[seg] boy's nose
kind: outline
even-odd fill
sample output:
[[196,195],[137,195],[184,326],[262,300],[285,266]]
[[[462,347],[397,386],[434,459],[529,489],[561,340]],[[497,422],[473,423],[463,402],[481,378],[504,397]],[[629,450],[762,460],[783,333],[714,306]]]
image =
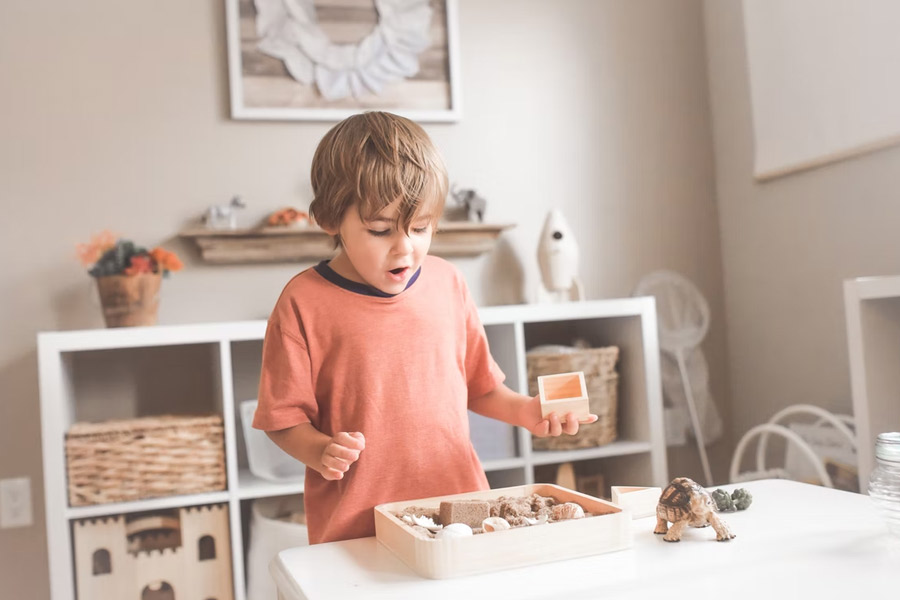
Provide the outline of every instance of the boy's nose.
[[395,238],[393,246],[394,252],[398,254],[406,254],[412,252],[412,239],[404,232],[398,232]]

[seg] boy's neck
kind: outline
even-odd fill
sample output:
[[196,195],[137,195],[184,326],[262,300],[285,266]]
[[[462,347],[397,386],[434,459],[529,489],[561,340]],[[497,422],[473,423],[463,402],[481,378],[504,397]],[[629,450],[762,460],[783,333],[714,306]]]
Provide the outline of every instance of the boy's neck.
[[[314,268],[320,275],[328,281],[346,290],[363,295],[385,298],[391,298],[400,294],[389,294],[378,289],[363,282],[359,282],[346,277],[333,268],[335,258],[330,261],[324,260],[317,264]],[[408,290],[418,278],[421,272],[420,266],[410,279],[403,291]]]

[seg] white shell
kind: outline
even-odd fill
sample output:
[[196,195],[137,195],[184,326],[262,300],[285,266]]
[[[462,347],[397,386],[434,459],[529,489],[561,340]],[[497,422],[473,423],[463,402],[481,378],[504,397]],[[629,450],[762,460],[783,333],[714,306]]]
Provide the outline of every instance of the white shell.
[[482,521],[482,528],[485,533],[510,529],[511,527],[510,523],[501,517],[488,517]]
[[404,515],[402,519],[409,524],[413,525],[417,525],[425,528],[432,532],[436,532],[441,530],[443,526],[435,523],[432,518],[423,516],[411,515]]
[[539,518],[535,519],[527,517],[522,517],[528,525],[531,526],[547,523],[548,519],[548,515],[541,515]]
[[472,528],[465,524],[461,523],[451,523],[436,533],[434,538],[439,539],[465,537],[472,536],[473,532]]
[[583,508],[577,503],[568,502],[553,506],[551,510],[554,519],[559,520],[584,518],[585,514]]

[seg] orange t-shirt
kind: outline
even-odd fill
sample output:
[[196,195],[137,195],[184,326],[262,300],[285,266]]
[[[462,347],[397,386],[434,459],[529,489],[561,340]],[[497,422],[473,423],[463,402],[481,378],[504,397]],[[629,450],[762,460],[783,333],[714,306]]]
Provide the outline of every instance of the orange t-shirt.
[[484,330],[464,280],[454,265],[429,255],[424,262],[417,281],[395,297],[376,297],[353,292],[327,280],[314,269],[303,270],[286,285],[269,319],[264,343],[258,407],[252,426],[268,431],[284,429],[306,422],[330,436],[342,431],[362,431],[367,445],[341,481],[326,481],[318,472],[306,469],[304,500],[311,544],[375,535],[373,508],[377,504],[487,489],[487,480],[470,440],[466,402],[494,390],[505,377],[490,354]]

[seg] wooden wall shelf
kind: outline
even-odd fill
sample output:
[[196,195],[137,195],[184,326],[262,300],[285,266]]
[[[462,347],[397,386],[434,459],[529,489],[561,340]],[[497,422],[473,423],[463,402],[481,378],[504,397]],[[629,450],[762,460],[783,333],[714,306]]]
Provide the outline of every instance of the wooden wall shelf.
[[[234,264],[276,262],[291,262],[329,258],[334,255],[333,243],[329,235],[315,226],[300,227],[267,227],[243,229],[215,229],[200,227],[185,230],[180,233],[180,237],[194,239],[205,262],[220,264]],[[515,226],[511,224],[488,224],[465,222],[440,223],[429,253],[444,257],[472,257],[490,251],[503,231]]]

